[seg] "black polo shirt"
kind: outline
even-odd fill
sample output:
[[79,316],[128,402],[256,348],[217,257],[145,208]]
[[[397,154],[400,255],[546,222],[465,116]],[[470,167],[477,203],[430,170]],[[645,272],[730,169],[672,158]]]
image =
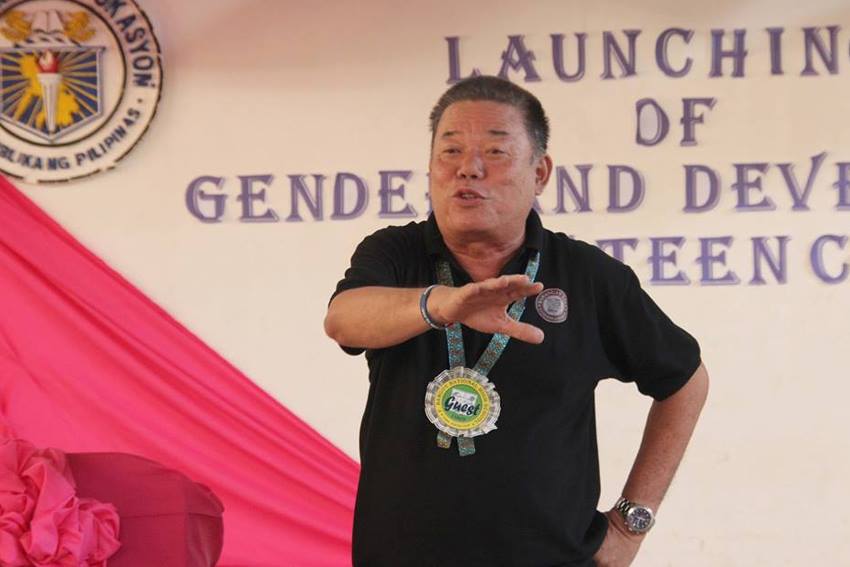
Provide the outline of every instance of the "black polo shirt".
[[[539,346],[512,340],[488,376],[502,398],[497,430],[475,438],[476,454],[461,458],[454,440],[451,450],[436,446],[437,429],[426,419],[424,401],[427,384],[448,366],[446,333],[431,330],[391,348],[366,350],[371,385],[360,431],[361,471],[354,519],[353,560],[355,566],[525,567],[589,566],[607,530],[606,518],[597,510],[600,489],[594,407],[594,388],[606,376],[636,383],[639,391],[661,400],[678,390],[696,370],[701,359],[696,341],[671,321],[642,290],[632,270],[595,247],[544,229],[534,210],[527,220],[525,244],[502,272],[506,274],[523,273],[530,254],[542,253],[537,281],[565,292],[568,299],[567,319],[560,323],[549,323],[540,316],[531,297],[521,320],[543,328],[545,339]],[[456,286],[471,282],[445,245],[432,215],[427,221],[378,230],[359,245],[335,293],[362,286],[423,287],[435,283],[435,258],[442,257],[450,261]],[[467,364],[472,367],[492,337],[463,327]],[[354,355],[364,349],[345,348]]]

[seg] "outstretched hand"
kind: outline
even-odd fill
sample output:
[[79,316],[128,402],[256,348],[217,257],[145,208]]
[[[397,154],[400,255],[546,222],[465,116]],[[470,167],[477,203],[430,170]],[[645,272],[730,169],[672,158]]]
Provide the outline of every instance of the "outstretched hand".
[[544,335],[542,330],[532,325],[516,321],[508,315],[507,310],[514,301],[540,293],[543,289],[543,283],[532,283],[526,275],[508,275],[472,283],[456,288],[440,286],[434,289],[429,298],[428,308],[430,313],[441,322],[458,322],[478,331],[490,334],[501,333],[513,338],[537,345],[543,341]]

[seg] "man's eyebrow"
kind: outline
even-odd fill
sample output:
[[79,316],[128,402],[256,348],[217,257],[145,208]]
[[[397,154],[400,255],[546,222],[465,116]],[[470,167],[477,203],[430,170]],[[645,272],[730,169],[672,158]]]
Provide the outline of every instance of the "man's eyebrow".
[[[508,131],[492,129],[487,131],[489,134],[497,136],[509,136],[510,134]],[[459,133],[459,131],[450,131],[443,132],[440,137],[445,138],[451,137]]]

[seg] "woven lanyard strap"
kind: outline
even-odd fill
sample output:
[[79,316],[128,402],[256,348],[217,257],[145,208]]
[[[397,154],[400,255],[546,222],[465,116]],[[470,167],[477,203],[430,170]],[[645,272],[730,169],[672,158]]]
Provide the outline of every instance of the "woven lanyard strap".
[[[496,333],[492,337],[487,347],[475,365],[474,370],[482,375],[486,376],[498,360],[505,349],[510,339],[507,335]],[[460,323],[454,323],[446,329],[449,358],[449,368],[466,367],[465,351]],[[436,266],[438,284],[453,287],[454,283],[449,263],[443,259],[439,259]],[[526,267],[525,274],[532,283],[535,279],[540,265],[540,253],[536,252],[529,260]],[[517,321],[521,318],[526,306],[526,297],[514,302],[508,310],[508,315]]]

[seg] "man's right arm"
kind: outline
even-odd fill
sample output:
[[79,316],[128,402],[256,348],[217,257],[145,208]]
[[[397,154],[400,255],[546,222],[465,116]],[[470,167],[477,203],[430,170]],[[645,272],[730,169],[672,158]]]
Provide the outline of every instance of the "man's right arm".
[[324,321],[324,327],[327,335],[342,346],[368,348],[383,348],[399,344],[426,331],[429,327],[421,315],[419,309],[419,298],[423,289],[370,286],[343,291],[332,300]]
[[[330,303],[324,323],[326,334],[342,346],[375,349],[397,345],[430,329],[420,313],[419,303],[423,288],[402,288],[369,286],[342,291]],[[536,327],[515,321],[507,315],[507,308],[516,299],[538,294],[542,289],[542,283],[531,283],[525,275],[512,275],[471,283],[459,288],[436,286],[428,298],[427,309],[434,322],[440,324],[458,322],[484,333],[501,333],[526,342],[541,343],[544,334]]]

